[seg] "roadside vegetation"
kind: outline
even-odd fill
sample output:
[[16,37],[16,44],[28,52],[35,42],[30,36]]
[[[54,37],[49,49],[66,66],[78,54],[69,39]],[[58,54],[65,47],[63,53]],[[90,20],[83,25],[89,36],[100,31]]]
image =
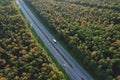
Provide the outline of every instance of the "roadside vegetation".
[[52,61],[50,57],[48,57],[46,51],[41,47],[43,46],[39,46],[34,38],[31,33],[26,22],[23,18],[19,12],[15,3],[15,0],[0,0],[0,80],[65,80],[63,73],[57,69],[55,65]]
[[38,14],[40,18],[41,18],[48,24],[52,31],[58,35],[60,40],[62,40],[66,45],[73,53],[72,55],[75,55],[81,64],[83,64],[87,70],[88,70],[99,79],[102,80],[111,80],[115,79],[116,80],[120,80],[120,5],[120,1],[118,0],[115,1],[111,0],[85,0],[25,0],[28,4],[32,6]]

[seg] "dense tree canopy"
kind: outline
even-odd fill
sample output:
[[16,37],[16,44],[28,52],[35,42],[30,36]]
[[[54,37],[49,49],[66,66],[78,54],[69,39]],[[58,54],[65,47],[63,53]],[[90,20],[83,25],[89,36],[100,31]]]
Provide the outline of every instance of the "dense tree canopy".
[[57,69],[51,60],[46,54],[46,52],[41,48],[43,47],[39,47],[34,39],[31,34],[31,33],[27,27],[27,25],[25,22],[25,21],[17,10],[15,3],[15,0],[0,0],[0,80],[63,80],[64,78],[63,74]]
[[44,20],[50,25],[51,29],[57,33],[63,41],[63,42],[67,44],[68,48],[71,49],[81,62],[83,61],[85,63],[83,63],[89,70],[101,80],[111,80],[115,79],[119,80],[120,72],[120,4],[120,0],[24,0],[31,5]]

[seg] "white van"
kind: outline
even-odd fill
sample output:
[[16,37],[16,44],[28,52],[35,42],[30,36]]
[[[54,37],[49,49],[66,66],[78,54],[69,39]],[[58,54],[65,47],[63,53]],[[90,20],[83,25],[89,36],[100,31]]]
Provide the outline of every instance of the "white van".
[[57,40],[53,39],[53,42],[56,43],[56,41]]

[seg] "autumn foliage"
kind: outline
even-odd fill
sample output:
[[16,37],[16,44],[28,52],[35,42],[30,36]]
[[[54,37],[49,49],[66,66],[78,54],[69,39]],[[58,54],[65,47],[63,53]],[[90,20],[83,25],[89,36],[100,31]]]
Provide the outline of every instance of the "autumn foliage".
[[30,30],[27,27],[27,23],[26,25],[25,21],[21,15],[18,11],[15,4],[15,0],[0,0],[0,80],[63,80],[64,78],[63,74],[59,71],[58,70],[51,60],[50,57],[48,57],[46,53],[42,48],[43,47],[39,47],[31,34]]
[[86,67],[89,70],[96,76],[101,80],[110,80],[117,79],[119,80],[120,72],[120,4],[120,0],[24,0],[28,3],[36,10],[39,15],[45,22],[49,24],[50,28],[52,29],[67,46],[70,50],[71,49],[74,54]]

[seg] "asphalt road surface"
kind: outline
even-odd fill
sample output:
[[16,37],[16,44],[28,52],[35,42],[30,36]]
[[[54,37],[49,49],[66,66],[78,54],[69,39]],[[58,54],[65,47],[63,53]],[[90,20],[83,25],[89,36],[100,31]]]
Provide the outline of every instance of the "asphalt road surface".
[[34,15],[31,11],[26,5],[23,1],[24,0],[16,0],[16,1],[19,6],[19,7],[24,15],[31,25],[35,31],[41,39],[45,45],[56,59],[66,72],[71,79],[72,80],[93,80],[93,78],[79,65],[71,56],[59,43],[59,42],[56,41],[56,43],[53,39],[55,38],[47,31],[47,28],[46,30],[43,24],[42,26],[42,24]]

